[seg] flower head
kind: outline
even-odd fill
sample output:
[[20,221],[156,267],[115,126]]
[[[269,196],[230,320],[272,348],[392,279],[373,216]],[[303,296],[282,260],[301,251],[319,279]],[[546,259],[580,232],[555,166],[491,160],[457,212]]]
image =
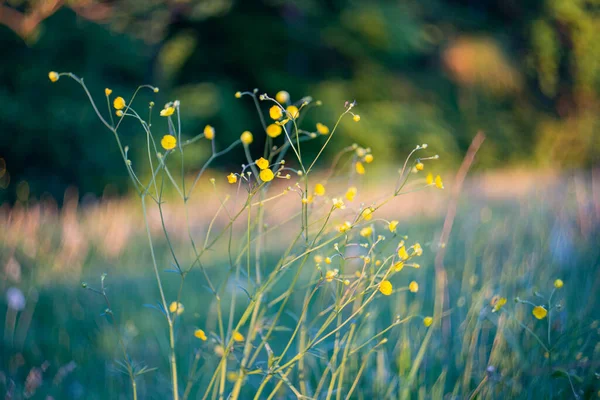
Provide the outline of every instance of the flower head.
[[372,154],[368,154],[364,157],[364,161],[367,163],[371,163],[374,159],[374,156]]
[[429,185],[433,184],[434,180],[433,175],[430,173],[428,173],[426,177],[426,184]]
[[113,102],[113,107],[118,110],[121,110],[126,107],[126,103],[123,97],[119,96],[120,97],[115,98]]
[[355,165],[355,169],[357,174],[362,175],[366,174],[365,173],[365,170],[364,165],[360,162],[356,162]]
[[429,316],[423,319],[423,323],[425,327],[427,327],[431,326],[433,322],[433,318]]
[[206,341],[207,339],[207,337],[205,333],[202,329],[196,329],[194,332],[194,336],[199,339],[203,341]]
[[402,261],[398,261],[394,266],[394,270],[397,272],[401,271],[404,267],[404,262]]
[[206,139],[211,140],[213,140],[215,136],[215,129],[210,125],[206,125],[204,129],[204,134]]
[[236,342],[240,342],[244,341],[244,335],[236,331],[233,334],[232,339]]
[[283,115],[283,111],[280,106],[276,105],[273,105],[269,110],[269,114],[272,119],[275,120],[279,120]]
[[395,220],[391,220],[388,225],[388,230],[389,228],[390,232],[395,232],[399,221]]
[[319,264],[319,263],[323,262],[323,257],[320,255],[315,255],[313,259],[315,262],[315,263]]
[[48,76],[51,82],[55,82],[58,81],[60,77],[58,73],[54,71],[52,71],[48,73]]
[[420,244],[418,243],[416,243],[413,245],[414,255],[419,256],[421,256],[423,252],[423,250]]
[[542,306],[536,306],[532,311],[532,313],[536,319],[540,320],[544,319],[547,315],[548,311]]
[[318,196],[324,196],[326,191],[324,185],[320,183],[319,183],[315,185],[314,193]]
[[416,163],[415,167],[417,171],[422,171],[424,168],[424,164],[421,162],[417,162],[417,165]]
[[412,281],[411,283],[410,281],[409,288],[410,292],[414,293],[418,292],[419,288],[419,286],[417,282],[416,281]]
[[271,124],[266,128],[266,132],[269,137],[274,138],[278,137],[282,132],[282,128],[280,125],[276,124]]
[[344,233],[351,229],[352,228],[352,224],[348,221],[345,221],[344,224],[340,225],[337,229],[340,233]]
[[362,229],[361,228],[360,235],[363,237],[368,237],[372,235],[373,231],[372,227],[368,226],[370,227],[366,227]]
[[264,170],[268,168],[269,166],[269,161],[262,157],[260,159],[256,160],[256,164],[259,168],[260,170]]
[[364,209],[362,213],[362,216],[366,222],[372,219],[373,215],[373,210],[369,207],[368,207]]
[[174,301],[174,302],[171,303],[169,307],[169,311],[178,315],[180,315],[184,312],[184,308],[183,304]]
[[248,131],[244,131],[241,135],[240,138],[241,142],[245,145],[248,145],[252,143],[253,141],[253,137],[252,133]]
[[359,122],[361,118],[360,115],[356,114],[353,116],[353,120],[356,122]]
[[166,136],[165,134],[161,140],[161,146],[166,150],[171,150],[176,147],[177,140],[173,135],[167,134]]
[[233,173],[230,173],[227,177],[228,183],[233,184],[235,184],[237,181],[237,175]]
[[559,289],[563,287],[564,283],[561,279],[556,279],[554,282],[554,287],[557,289]]
[[329,282],[333,281],[334,278],[337,277],[339,271],[336,269],[332,270],[328,270],[325,275],[325,280]]
[[290,97],[289,93],[286,91],[279,91],[276,95],[275,97],[278,102],[282,104],[286,103],[289,101]]
[[348,201],[353,201],[357,193],[357,188],[353,186],[353,187],[348,188],[347,192],[346,192],[345,196]]
[[491,304],[493,307],[492,312],[496,312],[500,310],[507,302],[507,299],[503,297],[495,296],[492,299]]
[[444,189],[444,186],[441,178],[438,174],[435,178],[434,182],[436,187],[440,189]]
[[110,94],[112,93],[112,90],[109,88],[105,88],[105,94],[107,97],[111,95]]
[[409,257],[409,255],[405,247],[406,246],[401,246],[398,251],[398,256],[399,256],[401,260],[407,260]]
[[339,209],[343,209],[345,208],[345,204],[344,203],[341,199],[337,198],[333,198],[332,201],[334,207]]
[[379,286],[379,290],[383,295],[387,296],[391,295],[393,290],[393,286],[391,282],[387,280],[383,280],[380,284]]
[[173,115],[175,111],[175,109],[173,106],[169,106],[160,111],[160,116],[167,117]]
[[239,91],[238,91],[233,95],[237,98],[241,98],[242,97],[242,93]]
[[295,106],[291,105],[286,108],[287,113],[290,118],[295,119],[299,116],[299,109]]
[[329,128],[325,125],[321,123],[317,123],[316,126],[317,132],[322,135],[326,135],[330,132]]
[[259,175],[260,179],[264,182],[268,182],[273,180],[274,178],[274,174],[271,169],[267,169],[269,168],[262,170]]

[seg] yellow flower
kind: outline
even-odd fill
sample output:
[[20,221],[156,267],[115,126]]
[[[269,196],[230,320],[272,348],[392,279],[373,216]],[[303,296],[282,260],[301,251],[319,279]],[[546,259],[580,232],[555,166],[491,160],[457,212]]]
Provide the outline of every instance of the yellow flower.
[[204,129],[204,134],[206,139],[211,140],[213,140],[215,135],[215,130],[212,126],[208,125],[206,125]]
[[55,82],[59,80],[59,76],[60,77],[58,73],[54,71],[52,71],[48,73],[48,76],[51,81],[51,82]]
[[230,173],[227,177],[228,182],[231,184],[235,184],[237,181],[237,175],[233,173]]
[[398,251],[398,256],[399,256],[401,260],[407,260],[409,257],[409,255],[407,251],[406,250],[405,246],[401,246]]
[[423,252],[423,250],[420,244],[419,243],[415,243],[413,246],[414,254],[417,256],[421,256]]
[[126,103],[123,97],[118,96],[120,97],[115,98],[113,102],[113,105],[115,109],[120,110],[126,107]]
[[274,175],[271,169],[266,169],[262,170],[259,175],[260,179],[264,182],[268,182],[273,180],[274,179]]
[[119,117],[122,117],[124,114],[122,110],[117,110],[115,114]]
[[368,237],[372,235],[373,231],[372,227],[366,227],[362,229],[361,228],[360,235],[363,237]]
[[244,131],[241,135],[240,138],[243,144],[248,145],[252,143],[253,141],[253,137],[252,133],[248,131]]
[[395,232],[399,221],[395,220],[392,220],[388,225],[388,230],[389,228],[390,232]]
[[347,191],[345,195],[346,199],[349,201],[353,201],[357,193],[357,188],[355,187],[350,187]]
[[562,288],[564,284],[564,282],[560,279],[556,279],[554,282],[554,287],[558,289]]
[[283,115],[283,111],[280,106],[276,105],[273,105],[269,110],[269,114],[272,119],[275,120],[279,120]]
[[404,266],[404,262],[400,261],[401,262],[397,262],[394,266],[394,270],[397,272],[401,271],[402,270]]
[[365,174],[365,170],[364,165],[360,162],[356,162],[355,167],[356,172],[360,175],[361,175]]
[[285,103],[286,103],[289,101],[290,97],[289,93],[286,91],[279,91],[276,95],[275,97],[278,102],[282,104]]
[[434,180],[433,175],[431,173],[428,173],[427,177],[426,175],[426,184],[429,185],[433,184]]
[[363,147],[358,147],[356,150],[356,155],[359,157],[364,157],[367,153],[366,149],[362,148]]
[[372,214],[373,212],[371,208],[365,208],[362,213],[362,217],[363,217],[365,221],[367,221],[371,220],[373,216]]
[[433,322],[433,318],[428,316],[423,319],[423,323],[425,327],[427,327],[431,326]]
[[544,319],[547,315],[547,310],[542,306],[536,306],[532,311],[532,313],[536,319],[540,320]]
[[415,262],[412,266],[414,267],[412,268],[418,269],[420,268],[420,264],[416,263]]
[[329,134],[330,131],[328,127],[325,125],[321,123],[317,123],[316,126],[317,132],[323,135],[325,135]]
[[379,290],[383,295],[388,296],[392,294],[393,288],[393,287],[391,282],[387,280],[383,280],[380,284],[379,286]]
[[444,186],[441,178],[438,174],[435,178],[435,186],[440,189],[444,189]]
[[173,115],[175,111],[175,108],[171,106],[160,111],[160,116],[167,117]]
[[332,261],[330,257],[326,257],[325,259],[325,263],[329,265],[329,263],[330,265]]
[[292,105],[286,108],[286,110],[291,119],[296,119],[299,115],[299,111],[297,107]]
[[309,197],[303,197],[302,199],[302,203],[304,204],[308,204],[312,203],[313,199],[314,199],[312,195],[307,196]]
[[325,277],[326,281],[331,282],[337,276],[339,271],[336,269],[334,270],[328,270],[325,275]]
[[492,312],[496,312],[500,310],[507,302],[507,299],[503,297],[494,296],[494,298],[492,298],[491,304],[493,307]]
[[176,147],[177,140],[176,139],[173,135],[167,134],[169,135],[164,135],[161,141],[161,143],[162,147],[166,150],[171,150]]
[[268,168],[269,166],[269,161],[262,157],[260,159],[256,160],[256,165],[261,169],[259,170],[264,170]]
[[416,170],[418,171],[422,171],[424,168],[424,164],[420,162],[418,162],[415,166]]
[[169,307],[169,311],[172,313],[176,313],[177,315],[181,315],[184,311],[184,305],[175,301],[171,303]]
[[344,233],[351,229],[352,226],[350,222],[349,221],[345,221],[344,224],[341,225],[337,228],[340,233]]
[[333,197],[332,202],[335,208],[342,209],[346,208],[344,203],[341,199],[335,198],[334,199]]
[[228,373],[227,371],[226,377],[229,382],[236,382],[238,378],[238,372],[234,371],[229,371]]
[[282,128],[280,125],[276,124],[271,124],[266,128],[266,132],[269,137],[274,138],[278,137],[282,132]]
[[353,116],[353,120],[356,122],[359,122],[361,118],[360,115],[356,114]]
[[373,161],[374,157],[372,154],[368,154],[364,157],[364,161],[367,163],[371,163]]
[[111,95],[110,94],[112,93],[112,90],[108,88],[105,88],[105,94],[107,97]]
[[318,196],[322,196],[324,195],[326,191],[324,185],[320,183],[319,183],[315,185],[314,193]]
[[233,95],[237,98],[241,98],[242,97],[242,93],[239,91],[238,91]]
[[240,333],[236,331],[237,332],[234,332],[232,337],[235,342],[240,342],[244,341],[244,336]]
[[318,263],[316,264],[323,262],[323,257],[320,255],[315,255],[314,258],[315,263]]
[[206,341],[207,339],[207,337],[205,333],[202,329],[196,329],[194,332],[194,336],[199,339],[203,341]]
[[409,290],[413,293],[414,293],[418,292],[419,288],[419,286],[417,282],[415,281],[411,281],[409,285]]

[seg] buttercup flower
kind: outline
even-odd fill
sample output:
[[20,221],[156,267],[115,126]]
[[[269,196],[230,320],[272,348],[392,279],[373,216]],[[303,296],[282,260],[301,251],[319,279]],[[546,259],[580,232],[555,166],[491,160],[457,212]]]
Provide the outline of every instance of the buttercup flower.
[[341,199],[335,198],[334,199],[333,197],[332,202],[335,208],[342,209],[346,208],[344,203]]
[[330,131],[328,127],[325,125],[321,123],[317,123],[316,126],[317,132],[323,135],[325,135],[329,134]]
[[315,185],[314,193],[318,196],[322,196],[324,195],[326,191],[324,185],[320,183],[319,183]]
[[423,319],[423,323],[425,327],[427,327],[431,326],[433,322],[433,318],[428,316]]
[[493,307],[492,312],[496,312],[500,310],[507,302],[507,299],[503,297],[495,296],[492,299],[491,304]]
[[325,280],[329,282],[333,281],[333,279],[337,276],[339,271],[336,269],[332,270],[328,270],[325,275]]
[[268,182],[273,180],[274,178],[274,174],[269,168],[262,170],[259,175],[260,179],[264,182]]
[[536,319],[540,320],[544,319],[547,315],[548,312],[547,311],[543,306],[536,306],[532,311],[532,313]]
[[167,134],[168,135],[164,135],[161,141],[161,146],[166,150],[171,150],[176,147],[177,140],[176,139],[173,135]]
[[364,161],[367,163],[371,163],[374,159],[374,156],[372,154],[368,154],[364,157]]
[[436,187],[440,189],[444,189],[444,186],[441,178],[438,174],[435,178],[434,182]]
[[351,224],[349,221],[345,221],[344,224],[343,224],[338,227],[338,231],[341,233],[344,233],[351,229],[352,225]]
[[167,117],[173,115],[175,111],[175,108],[172,106],[170,106],[160,111],[160,116]]
[[291,105],[286,108],[286,110],[291,119],[296,119],[299,115],[299,109],[295,106]]
[[271,124],[266,128],[266,132],[269,137],[274,138],[278,137],[282,132],[282,128],[280,125],[276,124]]
[[208,125],[206,125],[204,129],[204,134],[206,139],[211,140],[213,140],[215,135],[215,130],[212,126]]
[[196,329],[194,332],[194,336],[199,339],[203,341],[206,341],[207,339],[207,337],[205,333],[202,329]]
[[272,119],[275,120],[279,120],[283,115],[283,110],[277,105],[273,105],[269,110],[269,114]]
[[353,120],[356,122],[359,122],[361,118],[360,115],[356,114],[353,116]]
[[230,173],[227,177],[228,182],[231,184],[235,184],[237,181],[237,175],[233,173]]
[[361,228],[360,235],[363,237],[369,237],[373,233],[373,229],[370,227],[366,227],[362,229]]
[[421,171],[424,169],[424,164],[420,162],[418,162],[415,166],[416,170]]
[[240,342],[244,341],[244,336],[240,333],[236,331],[237,332],[234,332],[232,337],[235,342]]
[[409,290],[413,293],[414,293],[418,292],[419,288],[419,286],[417,282],[415,281],[411,281],[409,285]]
[[237,98],[241,98],[242,97],[242,93],[239,91],[238,91],[233,95]]
[[260,159],[256,160],[256,164],[259,168],[260,170],[264,170],[268,168],[269,166],[269,161],[262,157]]
[[278,102],[282,104],[286,103],[289,101],[290,97],[289,93],[286,91],[279,91],[276,95],[275,97]]
[[554,282],[554,287],[558,289],[562,288],[564,284],[562,280],[560,279],[556,279]]
[[110,94],[112,93],[112,90],[108,88],[105,88],[105,94],[107,97],[111,95]]
[[423,252],[423,250],[420,244],[419,243],[415,243],[413,246],[414,254],[417,256],[421,256]]
[[430,173],[428,173],[426,177],[426,184],[429,185],[433,184],[434,180],[433,175]]
[[350,187],[347,191],[345,195],[346,199],[349,201],[353,201],[357,193],[357,188],[355,187]]
[[240,138],[243,144],[248,145],[252,143],[253,141],[253,137],[252,133],[248,131],[244,131],[241,135]]
[[51,81],[51,82],[55,82],[59,80],[59,76],[60,77],[58,73],[54,71],[52,71],[48,73],[48,76]]
[[361,175],[365,174],[365,170],[364,165],[360,162],[356,162],[355,167],[356,172],[360,175]]
[[398,251],[398,256],[399,256],[401,260],[407,260],[409,257],[409,255],[405,247],[406,246],[401,246]]
[[369,208],[365,208],[362,213],[362,217],[363,217],[365,221],[367,221],[371,220],[373,216],[372,213],[373,213],[372,209],[368,207]]
[[402,270],[404,266],[404,262],[400,261],[401,262],[397,262],[394,266],[394,270],[397,272],[401,271]]
[[115,98],[113,102],[113,107],[118,110],[121,110],[126,107],[126,103],[123,97],[118,96],[120,97]]
[[380,284],[379,286],[379,290],[383,295],[388,296],[392,294],[393,288],[393,287],[391,282],[387,280],[383,280]]
[[314,259],[315,263],[318,263],[316,264],[323,262],[323,257],[320,255],[315,255],[313,259]]
[[174,302],[171,303],[169,307],[169,311],[178,315],[180,315],[184,312],[184,308],[183,304],[174,301]]
[[327,264],[331,264],[332,261],[330,257],[326,257],[325,259],[325,263]]
[[389,228],[390,232],[395,232],[399,221],[395,220],[391,220],[388,225],[388,230]]

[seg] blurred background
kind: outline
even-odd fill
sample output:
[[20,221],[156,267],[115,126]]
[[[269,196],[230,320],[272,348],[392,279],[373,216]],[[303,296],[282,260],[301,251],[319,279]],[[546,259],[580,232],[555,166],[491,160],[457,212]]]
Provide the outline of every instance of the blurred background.
[[[456,171],[477,131],[487,134],[462,193],[447,258],[450,282],[451,335],[434,338],[418,381],[427,389],[444,373],[443,393],[454,389],[466,397],[488,373],[488,363],[505,368],[511,380],[495,398],[534,396],[549,385],[531,366],[545,356],[517,326],[506,347],[494,347],[497,319],[486,311],[492,295],[525,296],[547,289],[557,276],[565,279],[565,311],[555,323],[565,339],[561,364],[579,378],[575,384],[581,395],[594,396],[600,388],[593,375],[600,359],[597,303],[600,225],[600,112],[600,2],[594,0],[398,0],[394,1],[292,0],[112,0],[0,0],[0,290],[6,317],[1,353],[0,388],[16,396],[63,399],[128,398],[125,379],[114,371],[115,339],[102,313],[103,302],[80,289],[81,280],[96,282],[103,271],[113,279],[111,296],[119,307],[119,318],[134,356],[162,370],[139,383],[143,399],[168,397],[164,333],[140,306],[156,301],[155,285],[148,275],[148,245],[138,233],[142,215],[112,135],[101,125],[78,84],[66,78],[51,84],[48,71],[71,72],[83,78],[99,104],[103,101],[105,86],[127,99],[140,84],[158,85],[160,92],[140,95],[138,105],[180,99],[185,137],[199,134],[207,123],[215,127],[217,148],[225,148],[245,130],[261,131],[255,108],[248,99],[235,99],[234,92],[257,88],[272,95],[286,89],[294,101],[308,95],[324,104],[306,117],[307,126],[321,121],[332,127],[347,100],[357,100],[361,123],[345,123],[325,157],[354,142],[374,150],[373,171],[395,171],[415,144],[425,143],[442,158],[432,168],[443,176],[448,191],[409,197],[388,215],[401,218],[405,231],[431,251],[423,262],[422,302],[392,301],[386,315],[408,309],[426,313],[432,306],[433,259]],[[424,333],[416,328],[391,337],[393,356],[389,363],[405,373]],[[120,131],[134,161],[144,154],[145,134],[132,123]],[[189,320],[202,327],[206,292],[190,292]],[[240,149],[214,164],[216,177],[238,167],[244,152]],[[186,153],[190,172],[199,169],[210,154],[207,145]],[[199,203],[196,207],[198,230],[215,211]],[[373,172],[368,185],[385,187],[385,180]],[[521,343],[517,356],[501,358],[514,344]],[[168,259],[166,244],[157,241],[159,258]],[[566,380],[558,378],[559,393],[571,393]],[[182,361],[190,353],[183,340]],[[378,368],[368,379],[382,379]],[[153,229],[161,233],[155,217]]]

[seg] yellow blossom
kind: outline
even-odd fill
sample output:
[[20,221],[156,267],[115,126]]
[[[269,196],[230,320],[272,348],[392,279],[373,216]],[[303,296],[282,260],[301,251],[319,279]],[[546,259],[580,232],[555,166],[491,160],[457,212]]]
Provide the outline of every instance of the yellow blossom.
[[230,173],[227,177],[228,182],[231,184],[235,184],[237,181],[237,175],[233,173]]
[[325,259],[325,263],[328,264],[328,265],[332,263],[332,259],[330,257],[326,257]]
[[345,195],[346,199],[349,201],[353,201],[357,193],[357,188],[355,187],[350,187],[347,191]]
[[364,175],[365,174],[365,170],[364,165],[360,162],[356,162],[355,167],[356,172],[360,175]]
[[237,91],[234,96],[237,98],[241,98],[242,97],[242,93],[239,91]]
[[427,177],[426,175],[426,184],[429,185],[433,184],[434,180],[433,175],[431,173],[428,173]]
[[122,117],[124,114],[122,110],[117,110],[115,114],[119,117]]
[[536,319],[540,320],[544,319],[547,315],[548,312],[547,311],[543,306],[536,306],[532,311],[532,313]]
[[427,327],[431,326],[433,322],[433,318],[428,316],[423,319],[423,323],[425,327]]
[[340,199],[337,198],[333,198],[332,201],[334,207],[340,209],[344,209],[345,207],[345,206],[344,202]]
[[170,106],[160,111],[160,116],[167,117],[173,115],[175,111],[175,108],[172,106]]
[[328,270],[325,275],[325,277],[326,281],[331,282],[337,276],[339,271],[336,269],[334,270]]
[[105,88],[105,94],[107,97],[111,95],[110,94],[112,93],[112,90],[108,88]]
[[388,225],[388,230],[389,228],[390,232],[395,232],[399,221],[395,220],[391,220]]
[[366,149],[361,147],[358,147],[356,150],[356,155],[359,157],[364,157],[367,153]]
[[272,171],[272,170],[267,168],[267,169],[262,170],[259,175],[260,179],[264,182],[268,182],[273,180],[274,179],[274,175]]
[[344,233],[351,229],[352,225],[351,224],[349,221],[345,221],[344,224],[343,224],[338,227],[338,231],[341,233]]
[[314,193],[318,196],[322,196],[324,195],[326,191],[324,185],[320,183],[319,183],[315,185]]
[[275,97],[278,102],[282,104],[286,103],[289,101],[290,97],[289,93],[286,91],[279,91],[276,95]]
[[374,157],[372,154],[368,154],[364,157],[364,161],[367,163],[371,163],[373,161]]
[[58,73],[54,71],[52,71],[48,73],[48,76],[51,81],[51,82],[55,82],[59,80],[59,76],[60,77]]
[[315,255],[313,259],[314,259],[315,263],[318,263],[316,264],[323,262],[323,257],[320,255]]
[[507,299],[503,297],[495,296],[492,299],[491,304],[493,307],[492,312],[496,312],[500,310],[507,302]]
[[165,150],[171,150],[176,147],[177,140],[176,139],[173,135],[167,134],[166,136],[165,134],[161,140],[161,144],[162,146]]
[[238,378],[238,372],[234,371],[228,371],[226,375],[227,380],[230,382],[236,382]]
[[394,266],[394,270],[397,272],[401,271],[404,267],[404,262],[400,261],[401,262],[397,262]]
[[283,115],[283,111],[280,106],[276,105],[273,105],[269,110],[269,114],[272,119],[275,120],[279,120]]
[[413,245],[414,255],[419,256],[421,256],[423,252],[423,250],[420,244],[418,243],[416,243]]
[[243,144],[248,145],[252,143],[253,141],[253,137],[252,133],[248,131],[244,131],[241,135],[240,138]]
[[282,132],[282,128],[280,125],[276,124],[271,124],[266,128],[266,132],[269,137],[274,138],[278,137]]
[[420,268],[420,264],[416,263],[413,263],[413,268],[418,269]]
[[379,290],[383,295],[388,296],[392,294],[393,288],[393,287],[391,282],[387,280],[383,280],[380,284],[379,286]]
[[366,227],[362,229],[361,228],[360,235],[363,237],[368,237],[372,235],[373,231],[372,227]]
[[115,98],[113,102],[113,105],[115,109],[120,110],[126,107],[126,103],[124,99],[125,98],[118,96],[120,97]]
[[418,171],[422,171],[424,168],[424,164],[420,162],[418,162],[415,166],[416,170]]
[[556,279],[554,282],[554,287],[558,289],[562,288],[564,284],[562,280],[560,279]]
[[419,286],[417,282],[415,281],[411,281],[409,285],[409,290],[413,293],[414,293],[418,292],[419,288]]
[[269,166],[269,161],[262,157],[260,159],[256,160],[256,164],[259,168],[260,170],[264,170],[268,168]]
[[362,217],[363,217],[365,221],[367,221],[371,220],[373,216],[372,214],[373,212],[371,208],[365,208],[362,213]]
[[174,301],[174,302],[171,303],[169,307],[169,311],[178,315],[180,315],[184,312],[184,308],[183,304]]
[[398,251],[398,256],[399,256],[401,260],[407,260],[409,257],[409,255],[405,247],[406,246],[401,246]]
[[240,342],[244,341],[244,336],[240,333],[236,331],[235,330],[232,337],[235,342]]
[[353,120],[356,122],[359,122],[361,118],[360,115],[356,114],[353,116]]
[[308,204],[312,203],[312,202],[314,199],[312,195],[307,196],[309,197],[303,197],[302,199],[302,203],[304,204]]
[[435,178],[435,186],[440,189],[444,189],[444,186],[441,178],[438,174]]
[[196,329],[194,332],[194,336],[199,339],[203,341],[206,341],[207,339],[207,337],[205,333],[202,329]]
[[325,125],[321,123],[317,123],[316,126],[317,132],[323,135],[325,135],[329,134],[330,131],[328,127]]
[[295,119],[299,116],[299,111],[297,107],[292,105],[286,108],[286,110],[290,118]]
[[213,140],[215,135],[215,130],[212,126],[208,125],[206,125],[204,129],[204,134],[206,139],[211,140]]

